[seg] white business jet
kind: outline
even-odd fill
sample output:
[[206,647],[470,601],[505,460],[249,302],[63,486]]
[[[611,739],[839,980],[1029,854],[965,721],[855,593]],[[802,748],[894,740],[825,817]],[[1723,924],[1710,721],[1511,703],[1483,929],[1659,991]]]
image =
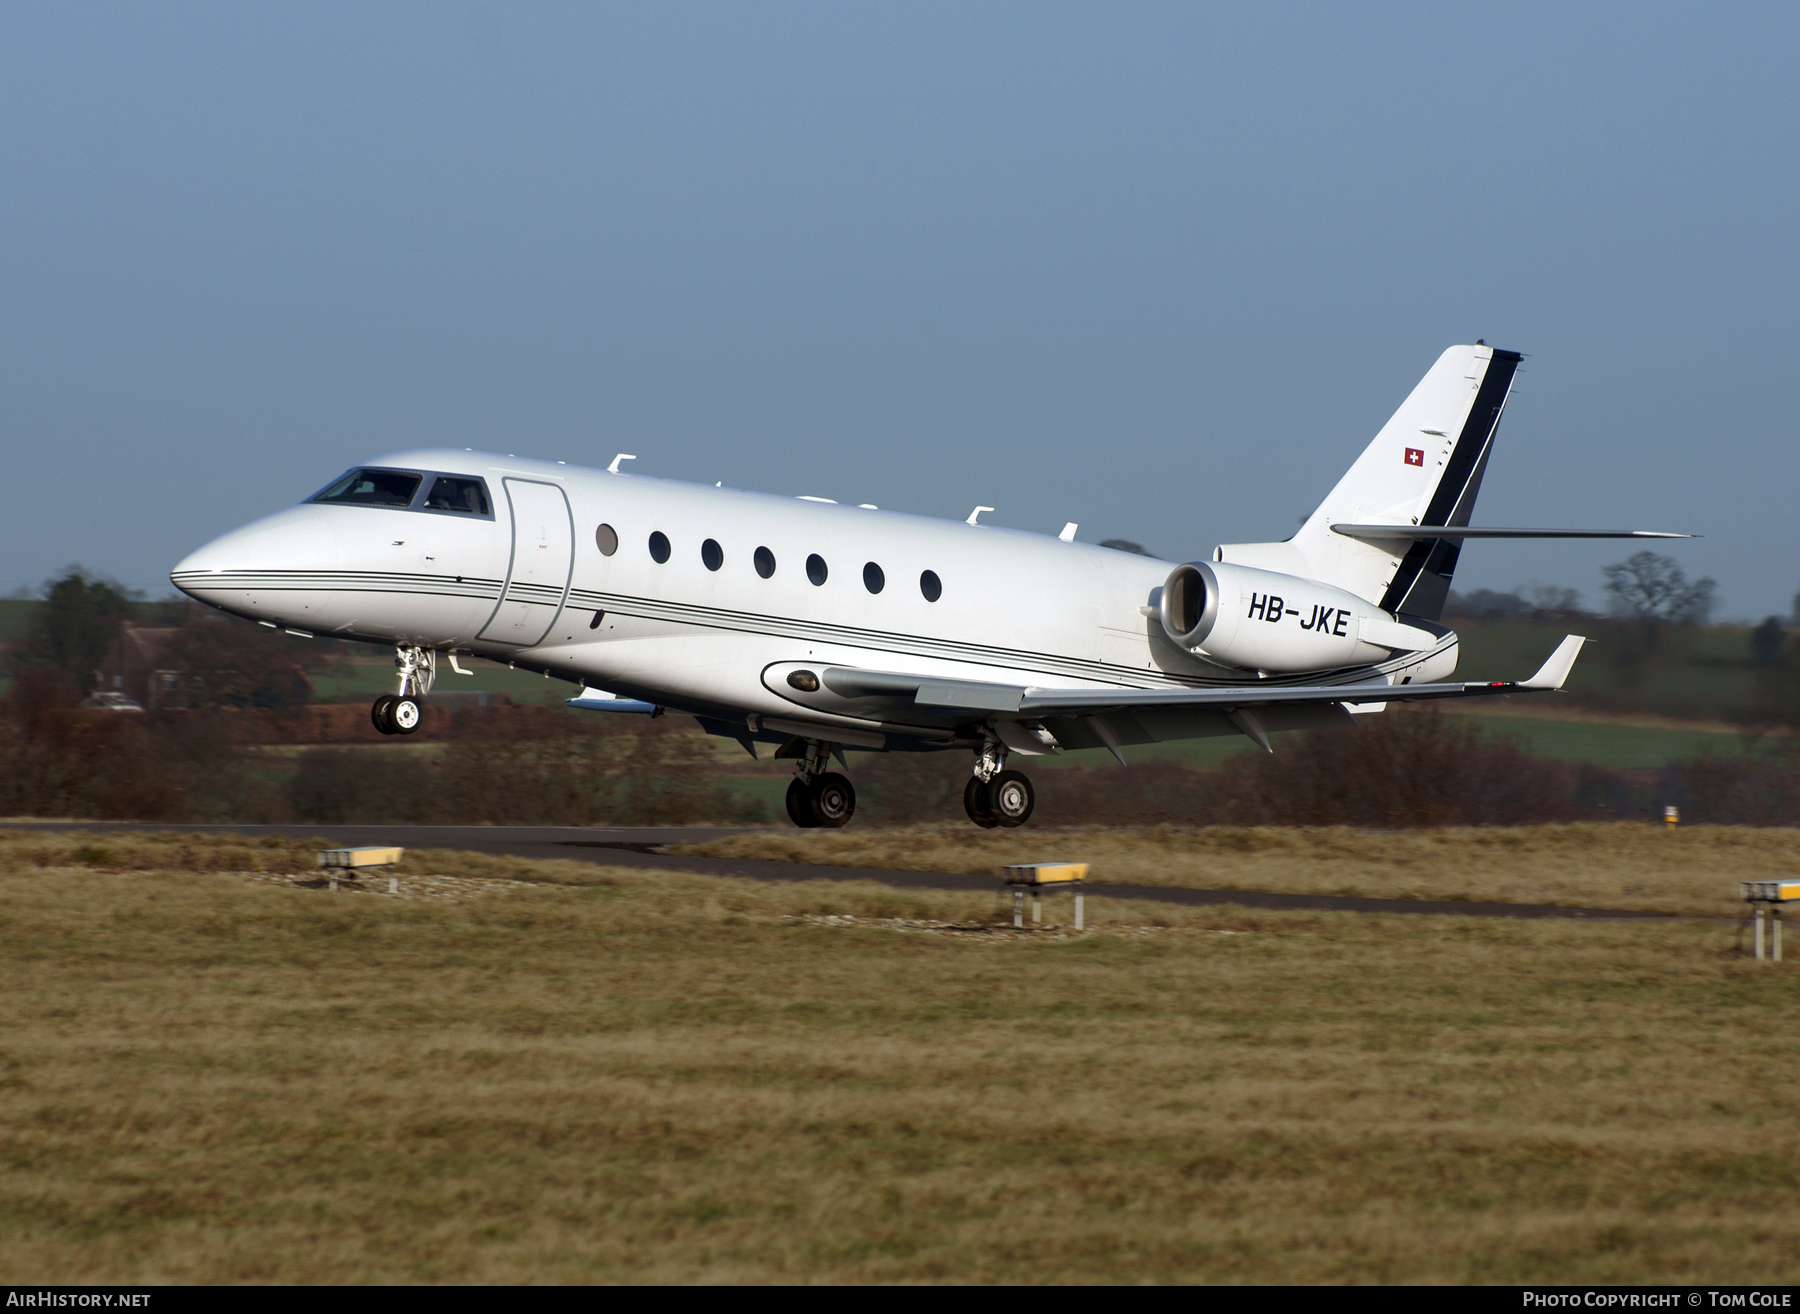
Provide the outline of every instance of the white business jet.
[[856,805],[843,750],[971,752],[964,806],[978,826],[1019,826],[1033,813],[1034,788],[1008,760],[1102,746],[1121,761],[1129,745],[1241,733],[1267,750],[1272,732],[1344,724],[1393,702],[1559,689],[1584,640],[1570,635],[1527,681],[1453,682],[1458,636],[1439,622],[1463,541],[1474,538],[1688,537],[1650,532],[1473,528],[1468,524],[1520,356],[1480,344],[1449,347],[1297,534],[1286,541],[1218,546],[1207,560],[1177,564],[1076,542],[1074,523],[1053,537],[979,523],[936,520],[874,508],[673,482],[625,472],[623,453],[604,471],[462,450],[399,451],[350,470],[310,498],[217,539],[180,562],[170,578],[194,599],[276,628],[394,644],[398,687],[372,706],[378,730],[413,732],[443,655],[473,654],[580,684],[575,708],[693,715],[707,731],[796,762],[787,811],[800,827],[845,825]]

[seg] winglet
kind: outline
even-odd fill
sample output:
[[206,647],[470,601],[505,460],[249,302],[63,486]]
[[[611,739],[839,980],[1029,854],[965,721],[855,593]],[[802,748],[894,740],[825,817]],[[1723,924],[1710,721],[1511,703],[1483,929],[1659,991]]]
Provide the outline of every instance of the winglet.
[[1535,674],[1521,683],[1519,687],[1528,689],[1559,690],[1568,676],[1581,647],[1586,641],[1585,637],[1568,635]]

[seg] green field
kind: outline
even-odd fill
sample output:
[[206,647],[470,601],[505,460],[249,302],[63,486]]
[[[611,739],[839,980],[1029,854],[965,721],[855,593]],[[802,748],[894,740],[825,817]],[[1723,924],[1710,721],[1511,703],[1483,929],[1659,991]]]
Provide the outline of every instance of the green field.
[[1548,758],[1591,763],[1620,769],[1657,768],[1706,753],[1721,757],[1744,753],[1747,744],[1742,736],[1728,732],[1647,727],[1580,720],[1565,721],[1468,712],[1488,733],[1517,738],[1530,753]]
[[1667,627],[1650,650],[1641,649],[1633,633],[1604,623],[1505,621],[1454,623],[1461,643],[1457,679],[1522,679],[1537,669],[1565,634],[1573,632],[1591,637],[1564,686],[1572,701],[1595,706],[1681,717],[1729,719],[1754,718],[1756,671],[1751,661],[1750,629],[1742,626]]
[[[1557,720],[1458,710],[1458,715],[1470,715],[1491,735],[1517,738],[1530,753],[1554,759],[1594,763],[1615,768],[1657,768],[1704,753],[1735,755],[1745,751],[1745,739],[1737,733],[1723,730],[1644,727],[1596,720],[1577,712],[1579,719]],[[1240,735],[1161,744],[1130,746],[1124,750],[1128,763],[1174,758],[1200,769],[1214,769],[1235,753],[1261,751]],[[1014,762],[1030,771],[1068,766],[1106,766],[1114,761],[1105,750],[1086,750]],[[1288,733],[1271,737],[1276,752],[1294,737]]]
[[309,869],[307,847],[200,838],[54,837],[0,838],[0,950],[8,968],[0,1059],[0,1222],[13,1281],[70,1284],[748,1282],[1790,1284],[1800,1278],[1800,1136],[1795,1130],[1800,1002],[1794,970],[1732,956],[1733,927],[1712,922],[1543,922],[1205,909],[1094,899],[1090,932],[1005,930],[992,896],[901,892],[855,883],[786,885],[441,853],[409,854],[400,896],[293,887],[280,873]]

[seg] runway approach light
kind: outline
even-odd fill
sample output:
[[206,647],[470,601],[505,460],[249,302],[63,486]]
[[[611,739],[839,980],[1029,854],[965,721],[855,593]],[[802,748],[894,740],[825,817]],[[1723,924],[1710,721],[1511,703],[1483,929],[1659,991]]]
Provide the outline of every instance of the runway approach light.
[[[318,866],[329,870],[329,889],[336,891],[339,871],[389,866],[400,862],[405,854],[402,847],[365,846],[352,848],[320,850],[318,854]],[[389,894],[397,894],[397,877],[389,876]]]
[[1079,931],[1085,929],[1083,896],[1080,883],[1086,880],[1090,865],[1084,863],[1037,863],[1010,865],[1003,868],[1006,883],[1014,890],[1013,927],[1023,927],[1023,903],[1027,889],[1032,893],[1032,924],[1040,926],[1042,919],[1041,898],[1043,893],[1070,888],[1074,893],[1074,928]]
[[1772,961],[1782,962],[1781,925],[1781,905],[1786,902],[1800,902],[1800,882],[1770,880],[1741,882],[1741,896],[1754,909],[1754,958],[1759,961],[1764,960],[1764,931],[1765,911],[1772,922],[1771,933]]

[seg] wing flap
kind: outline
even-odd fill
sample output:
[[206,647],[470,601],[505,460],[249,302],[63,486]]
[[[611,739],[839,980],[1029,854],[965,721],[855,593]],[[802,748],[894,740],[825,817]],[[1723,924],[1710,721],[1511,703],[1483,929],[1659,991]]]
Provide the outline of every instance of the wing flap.
[[1018,712],[1028,691],[1020,687],[972,682],[932,680],[920,682],[913,700],[918,705],[940,708],[948,707],[981,711]]

